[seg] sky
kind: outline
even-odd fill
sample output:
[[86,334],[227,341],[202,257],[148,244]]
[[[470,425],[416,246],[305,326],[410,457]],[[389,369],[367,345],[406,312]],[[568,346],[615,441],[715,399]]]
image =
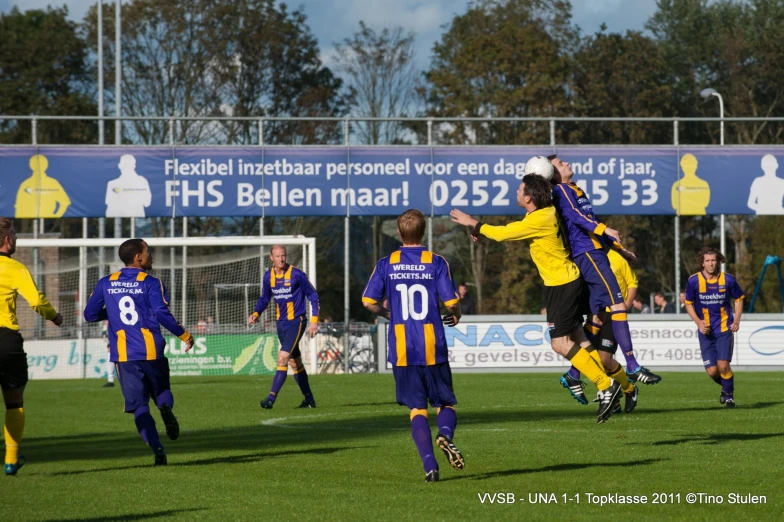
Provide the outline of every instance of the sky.
[[[422,70],[429,64],[433,44],[439,39],[445,25],[456,15],[466,11],[469,0],[293,0],[286,3],[293,7],[301,6],[308,18],[308,24],[319,42],[323,61],[330,66],[334,52],[334,44],[349,36],[358,28],[360,19],[376,30],[386,27],[401,26],[416,33],[417,63]],[[584,34],[591,34],[599,30],[601,24],[606,23],[609,32],[624,32],[628,29],[642,31],[647,20],[656,10],[656,0],[572,0],[573,21],[581,28]],[[82,19],[90,5],[96,4],[96,0],[0,0],[0,12],[8,12],[16,4],[21,10],[67,5],[71,18],[78,21]],[[114,4],[113,0],[104,2]]]

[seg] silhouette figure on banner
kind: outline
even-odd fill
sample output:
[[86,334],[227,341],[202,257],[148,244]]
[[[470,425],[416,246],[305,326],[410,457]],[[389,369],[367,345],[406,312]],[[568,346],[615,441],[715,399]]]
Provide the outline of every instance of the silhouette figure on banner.
[[152,194],[147,179],[136,172],[136,160],[133,155],[128,154],[121,156],[118,164],[121,174],[118,178],[108,181],[105,200],[106,208],[106,217],[145,217],[145,209],[151,205]]
[[20,184],[17,194],[15,205],[15,218],[61,218],[71,203],[69,196],[57,180],[47,175],[49,163],[46,157],[40,154],[36,154],[30,158],[29,164],[32,174]]
[[784,215],[784,179],[777,177],[776,173],[779,166],[775,157],[770,154],[766,154],[761,161],[761,165],[764,175],[756,178],[752,183],[747,206],[759,215]]
[[675,183],[673,185],[671,193],[671,201],[673,209],[681,215],[705,215],[710,199],[710,185],[704,180],[697,177],[696,172],[698,165],[697,158],[692,154],[686,154],[681,158],[680,166],[684,176]]

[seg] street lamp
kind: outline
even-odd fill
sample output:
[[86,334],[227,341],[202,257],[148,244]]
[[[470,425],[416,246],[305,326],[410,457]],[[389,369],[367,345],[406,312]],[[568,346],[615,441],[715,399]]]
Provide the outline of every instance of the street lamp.
[[[722,96],[713,88],[705,88],[700,93],[701,97],[707,100],[713,97],[717,97],[719,101],[720,119],[720,145],[724,147],[724,108]],[[722,254],[726,256],[725,241],[725,214],[720,214],[720,249]],[[723,262],[720,270],[724,271],[726,267]]]

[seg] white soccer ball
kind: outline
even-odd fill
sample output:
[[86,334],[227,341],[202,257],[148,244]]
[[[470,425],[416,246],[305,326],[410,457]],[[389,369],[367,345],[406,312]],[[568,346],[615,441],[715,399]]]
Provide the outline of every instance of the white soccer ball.
[[554,168],[551,162],[545,156],[534,156],[527,161],[525,167],[525,174],[535,174],[540,176],[547,180],[552,179],[554,172]]

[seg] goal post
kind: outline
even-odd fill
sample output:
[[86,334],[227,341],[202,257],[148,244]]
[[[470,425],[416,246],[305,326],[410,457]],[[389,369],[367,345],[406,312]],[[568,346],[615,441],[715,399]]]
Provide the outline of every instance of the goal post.
[[[173,375],[272,374],[276,368],[274,357],[278,347],[274,309],[271,303],[254,328],[247,325],[247,317],[252,312],[261,291],[263,273],[271,267],[269,255],[273,244],[287,247],[287,262],[302,269],[317,289],[316,238],[297,236],[228,236],[220,237],[145,238],[153,254],[152,275],[161,279],[167,291],[174,316],[194,335],[196,346],[186,354],[182,342],[162,328],[167,341],[166,355]],[[14,257],[28,267],[37,285],[64,318],[61,329],[43,320],[19,299],[17,312],[27,352],[31,378],[85,378],[106,376],[106,334],[100,323],[88,323],[83,320],[84,306],[97,281],[124,266],[117,256],[117,249],[126,239],[85,239],[29,238],[19,237]],[[317,352],[314,341],[301,343],[304,360],[314,374],[317,367]]]

